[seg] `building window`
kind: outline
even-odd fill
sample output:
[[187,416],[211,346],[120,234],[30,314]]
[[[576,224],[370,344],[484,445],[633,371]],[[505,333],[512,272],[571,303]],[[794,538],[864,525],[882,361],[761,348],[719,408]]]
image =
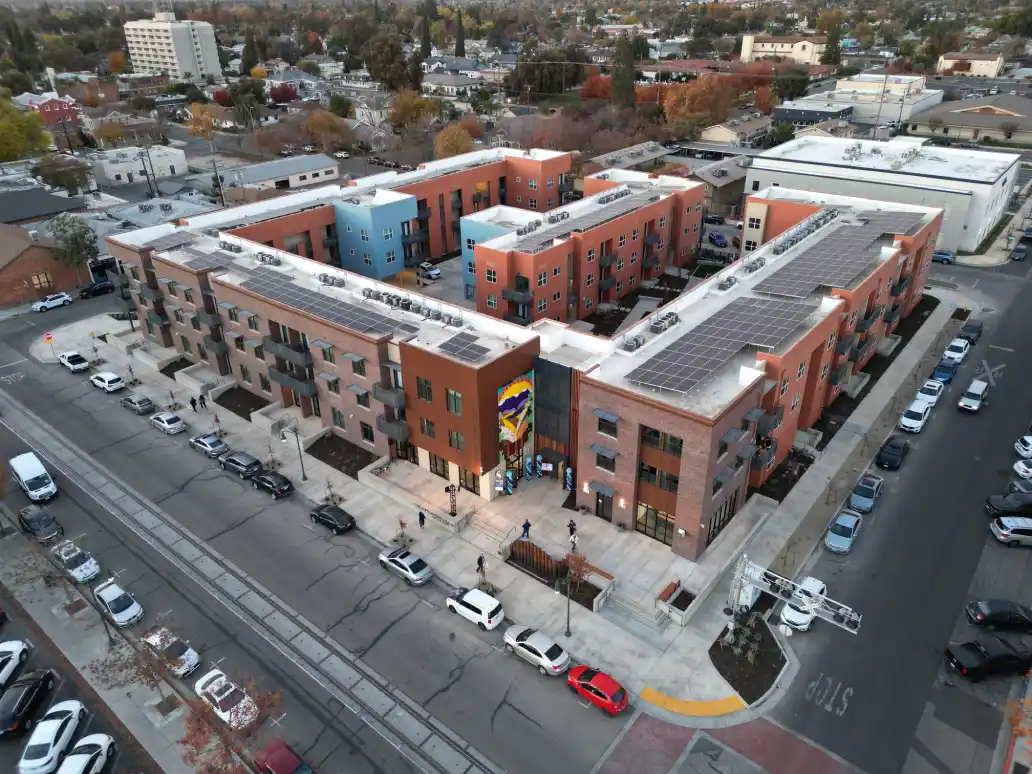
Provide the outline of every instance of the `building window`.
[[625,263],[623,258],[619,258],[617,262],[617,270],[619,271],[624,269]]
[[393,228],[384,228],[382,233],[384,241],[393,240]]
[[553,302],[560,302],[562,296],[561,292],[557,292],[553,294],[552,299]]
[[727,453],[729,447],[727,442],[721,439],[718,443],[718,458],[722,456]]
[[464,439],[463,435],[455,431],[449,431],[448,446],[460,451],[464,450]]
[[370,242],[369,234],[367,229],[360,229],[360,237],[361,241],[366,242]]
[[757,217],[748,217],[748,228],[753,229],[760,228],[761,224],[761,219]]
[[446,389],[446,407],[449,412],[459,416],[463,415],[463,403],[462,394],[449,388],[450,389]]
[[611,473],[615,473],[616,465],[616,461],[615,457],[607,456],[596,452],[596,467]]
[[356,401],[357,405],[368,409],[370,406],[370,400],[368,391],[361,393],[356,393]]
[[555,266],[552,271],[552,276],[557,277],[561,275],[561,266]]
[[537,205],[537,202],[535,198],[532,198],[528,199],[528,207],[531,209],[536,209]]
[[829,335],[827,346],[828,347],[826,348],[830,350],[833,346],[835,342],[836,335],[833,333]]
[[490,269],[486,269],[486,281],[493,284],[497,282],[497,275],[496,270]]
[[339,409],[334,407],[331,411],[333,425],[338,428],[342,429],[346,429],[345,417],[344,413]]
[[244,339],[238,336],[234,338],[234,344],[235,348],[239,351],[245,351],[245,346]]
[[780,395],[783,396],[786,394],[789,386],[789,379],[787,376],[783,379],[780,390]]
[[692,229],[693,233],[698,233],[700,230],[700,224],[698,223],[694,223]]
[[850,317],[849,323],[849,327],[853,327],[855,325],[857,317],[857,312],[853,311]]
[[466,264],[466,269],[468,273],[475,275],[475,265],[474,261],[468,261]]
[[537,190],[537,183],[536,179],[530,179],[528,182],[528,186],[529,190]]
[[658,469],[645,463],[639,463],[639,481],[651,484],[673,493],[678,491],[679,480],[677,476]]
[[543,298],[537,301],[536,309],[539,313],[544,312],[547,307],[547,298]]
[[246,383],[251,384],[252,382],[252,378],[251,373],[247,366],[241,364],[239,367],[242,380]]
[[720,492],[723,488],[723,484],[718,478],[714,478],[712,482],[711,495],[714,496]]
[[493,295],[487,295],[487,307],[491,309],[496,309],[498,305],[497,296]]
[[821,381],[825,380],[826,377],[828,372],[828,364],[825,364],[822,368],[820,378]]
[[474,249],[476,243],[474,239],[470,238],[466,238],[466,248],[470,250]]
[[129,273],[132,279],[139,282],[139,274],[137,266],[129,266]]
[[177,309],[173,309],[173,317],[176,322],[180,324],[184,323],[184,318],[181,310]]
[[271,393],[271,383],[267,375],[263,373],[259,373],[259,377],[260,385],[261,390],[267,393]]
[[190,318],[191,327],[196,331],[201,331],[201,325],[195,315]]
[[618,427],[616,422],[599,417],[597,427],[597,431],[601,434],[616,438],[618,437]]
[[359,360],[352,360],[352,368],[353,374],[361,377],[365,377],[366,373],[365,362],[363,358]]
[[625,247],[626,243],[626,234],[620,234],[618,240],[618,247],[621,248]]
[[554,207],[555,205],[555,201],[553,197],[549,197],[547,201],[547,208],[550,209]]
[[644,425],[641,428],[640,441],[641,445],[659,449],[664,452],[676,456],[681,456],[683,448],[683,440],[675,435],[668,434]]
[[386,254],[386,264],[392,264],[396,259],[396,251],[392,250],[388,250]]
[[664,217],[660,217],[658,222],[659,228],[663,228],[666,224],[666,220],[665,215]]
[[550,188],[554,188],[555,186],[554,178],[551,177],[547,179],[547,187]]
[[368,266],[372,266],[372,259],[370,253],[363,253],[363,263]]
[[589,248],[587,252],[587,262],[592,262],[595,258],[595,248]]
[[672,545],[676,531],[674,519],[667,514],[651,506],[638,502],[637,507],[637,515],[635,527],[636,531],[667,545]]
[[194,304],[194,298],[192,289],[188,288],[184,288],[183,293],[183,298],[186,303]]
[[173,297],[177,297],[176,287],[174,282],[168,282],[167,287],[167,291],[169,296]]
[[756,249],[757,245],[756,241],[752,240],[746,240],[744,244],[745,251],[752,251]]
[[632,274],[628,279],[628,286],[631,287],[635,284],[636,281],[636,277]]
[[255,345],[253,353],[254,357],[259,360],[264,360],[264,349],[262,345]]
[[793,399],[791,407],[791,411],[794,412],[797,410],[799,403],[799,397],[797,394]]
[[584,306],[585,310],[591,309],[593,305],[593,300],[589,297],[585,297],[584,302]]
[[617,293],[622,292],[623,288],[623,282],[621,281],[617,281],[616,286],[616,291]]
[[335,356],[332,347],[326,347],[321,350],[324,363],[335,364]]
[[797,370],[797,379],[801,379],[805,372],[805,362],[801,362]]
[[540,287],[544,286],[548,280],[548,275],[547,271],[539,273],[537,280],[537,286]]
[[327,388],[329,392],[336,395],[340,395],[340,384],[339,379],[334,379],[327,382]]
[[236,307],[232,307],[227,310],[227,315],[230,321],[237,323],[239,322],[239,313]]
[[374,435],[372,426],[365,422],[360,422],[361,434],[362,440],[370,443],[374,443]]
[[638,240],[639,234],[639,230],[637,229],[633,229],[632,232],[632,242]]
[[185,336],[181,336],[181,343],[183,351],[188,354],[192,353],[192,346],[190,340]]
[[433,421],[425,418],[420,418],[420,425],[422,434],[431,438],[435,438],[435,426]]
[[255,331],[259,331],[259,319],[256,315],[252,315],[252,316],[248,318],[248,329]]
[[638,256],[638,255],[637,251],[633,251],[631,254],[630,260],[630,264],[632,265],[636,264]]
[[754,192],[759,190],[760,184],[758,180],[754,180],[752,184],[752,191],[755,191]]
[[521,203],[522,199],[523,198],[519,195],[517,195],[516,198],[517,203]]
[[421,400],[431,403],[433,402],[432,391],[432,383],[428,380],[418,377],[416,378],[417,387],[417,397]]

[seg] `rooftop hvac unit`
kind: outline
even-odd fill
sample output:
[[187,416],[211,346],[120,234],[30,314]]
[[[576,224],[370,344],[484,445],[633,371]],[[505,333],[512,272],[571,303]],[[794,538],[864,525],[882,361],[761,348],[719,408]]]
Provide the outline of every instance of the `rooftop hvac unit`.
[[371,297],[373,300],[380,301],[384,295],[381,291],[373,290]]
[[785,247],[781,244],[777,244],[772,247],[772,252],[776,255],[780,255],[785,251]]
[[368,288],[364,288],[362,292],[363,297],[367,299],[371,298],[373,294],[373,293],[372,289]]
[[219,233],[218,229],[214,228],[203,229],[204,234],[210,237],[218,237]]
[[346,285],[346,281],[344,277],[335,276],[331,278],[332,285],[339,287],[343,287]]
[[399,295],[390,295],[388,301],[389,305],[393,308],[400,308],[401,298]]
[[624,340],[622,346],[625,351],[632,352],[640,348],[645,342],[644,336],[639,334],[632,337],[630,337]]
[[431,310],[428,308],[423,308],[422,311],[422,315],[423,319],[429,319],[431,316]]
[[139,211],[145,213],[150,211],[154,208],[152,204],[143,203],[139,205]]
[[331,276],[325,273],[323,273],[318,275],[317,280],[322,284],[331,284]]
[[406,298],[401,300],[400,307],[403,311],[410,311],[412,304],[411,300]]
[[450,314],[444,313],[446,314],[442,314],[442,322],[446,325],[450,325],[452,321],[452,318]]
[[668,320],[668,327],[675,325],[680,322],[679,316],[674,312],[670,312],[663,315],[663,319]]
[[243,249],[241,245],[235,244],[228,244],[227,250],[234,253],[242,253]]
[[436,310],[431,313],[431,318],[436,321],[440,321],[442,318],[442,313],[438,310]]
[[410,310],[411,312],[417,314],[421,314],[422,310],[422,305],[418,303],[412,302]]
[[281,265],[282,262],[280,256],[270,254],[267,258],[266,263],[270,265],[277,265],[275,266]]
[[170,212],[173,210],[173,206],[169,203],[160,203],[160,209],[165,212]]
[[716,168],[713,172],[714,177],[724,177],[728,175],[728,170],[724,168]]
[[661,319],[653,319],[650,324],[650,332],[657,334],[664,332],[667,329],[668,325],[666,321],[660,318]]
[[759,265],[754,263],[750,262],[745,264],[744,269],[746,273],[753,273],[759,269]]
[[456,327],[461,327],[463,324],[463,318],[459,315],[453,315],[451,319],[451,324]]

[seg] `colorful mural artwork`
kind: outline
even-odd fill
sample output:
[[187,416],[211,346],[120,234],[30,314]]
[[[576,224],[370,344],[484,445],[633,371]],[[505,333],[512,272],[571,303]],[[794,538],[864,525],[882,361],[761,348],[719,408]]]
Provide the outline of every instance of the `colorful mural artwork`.
[[533,411],[533,372],[529,372],[509,383],[498,391],[498,401],[500,440],[502,445],[521,447],[529,441],[532,429]]

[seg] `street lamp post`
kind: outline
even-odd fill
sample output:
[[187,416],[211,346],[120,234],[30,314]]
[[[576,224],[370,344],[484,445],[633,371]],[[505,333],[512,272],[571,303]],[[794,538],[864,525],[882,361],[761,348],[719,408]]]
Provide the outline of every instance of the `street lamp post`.
[[308,481],[304,467],[303,456],[303,452],[300,443],[299,429],[295,426],[289,426],[281,430],[280,437],[281,442],[286,442],[286,433],[290,433],[294,435],[297,447],[301,467],[302,481]]
[[566,586],[566,594],[567,598],[566,615],[566,626],[565,635],[568,639],[571,635],[570,620],[571,610],[572,578],[573,574],[572,568],[567,567]]

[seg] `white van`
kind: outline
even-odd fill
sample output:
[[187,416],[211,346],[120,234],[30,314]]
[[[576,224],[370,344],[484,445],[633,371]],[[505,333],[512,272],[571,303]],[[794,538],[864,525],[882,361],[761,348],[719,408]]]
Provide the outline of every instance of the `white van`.
[[48,500],[57,494],[57,486],[37,456],[33,452],[28,452],[11,459],[9,463],[15,480],[25,492],[29,499],[35,502]]
[[501,604],[491,596],[477,589],[456,588],[446,601],[446,605],[451,612],[458,614],[477,624],[483,630],[490,630],[496,628],[504,619],[504,612]]

